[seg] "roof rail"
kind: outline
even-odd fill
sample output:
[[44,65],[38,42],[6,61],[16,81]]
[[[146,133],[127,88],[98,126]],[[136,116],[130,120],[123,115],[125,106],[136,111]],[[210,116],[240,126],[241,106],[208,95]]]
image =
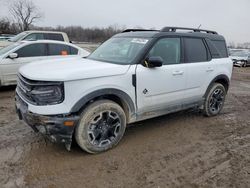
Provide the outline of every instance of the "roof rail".
[[155,30],[141,29],[127,29],[121,32],[123,33],[130,32],[134,32],[147,31],[158,31],[160,30]]
[[163,32],[176,32],[176,30],[190,30],[194,32],[204,32],[212,34],[219,34],[215,31],[208,30],[193,28],[178,27],[165,27],[160,31]]

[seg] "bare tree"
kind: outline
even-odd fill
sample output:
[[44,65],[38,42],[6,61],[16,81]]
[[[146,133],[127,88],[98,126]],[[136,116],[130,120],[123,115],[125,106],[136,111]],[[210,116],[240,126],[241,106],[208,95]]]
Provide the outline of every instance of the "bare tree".
[[29,30],[31,25],[43,17],[42,14],[37,7],[32,1],[33,0],[16,0],[10,5],[9,9],[15,21],[19,26],[20,30],[23,31]]

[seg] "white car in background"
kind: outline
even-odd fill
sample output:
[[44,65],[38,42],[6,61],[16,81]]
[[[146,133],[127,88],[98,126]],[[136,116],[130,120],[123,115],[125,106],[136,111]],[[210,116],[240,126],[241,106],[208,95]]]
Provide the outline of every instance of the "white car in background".
[[16,84],[18,69],[23,65],[32,62],[42,60],[61,58],[79,58],[88,56],[89,52],[75,45],[69,43],[57,41],[44,40],[36,41],[23,41],[15,43],[4,48],[0,49],[0,86],[14,85]]

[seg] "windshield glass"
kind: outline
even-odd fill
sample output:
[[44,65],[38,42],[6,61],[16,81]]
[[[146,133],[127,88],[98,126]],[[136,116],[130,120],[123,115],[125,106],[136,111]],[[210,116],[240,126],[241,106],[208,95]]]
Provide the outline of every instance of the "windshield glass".
[[9,40],[9,41],[14,42],[16,42],[23,38],[26,34],[27,35],[28,32],[23,32],[10,39]]
[[2,55],[10,51],[23,43],[20,42],[19,43],[15,43],[8,46],[0,49],[0,55]]
[[239,52],[240,51],[232,53],[232,56],[245,57],[246,57],[250,54],[247,52],[241,51]]
[[88,55],[88,59],[90,59],[107,62],[118,64],[130,64],[135,58],[139,53],[141,50],[149,40],[148,38],[111,38],[94,51],[89,57]]

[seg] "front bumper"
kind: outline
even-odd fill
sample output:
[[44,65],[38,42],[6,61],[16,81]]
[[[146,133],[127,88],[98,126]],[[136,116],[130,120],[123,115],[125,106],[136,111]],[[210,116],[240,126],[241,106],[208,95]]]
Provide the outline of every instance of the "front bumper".
[[233,61],[233,65],[238,67],[242,67],[245,63],[247,61],[241,60],[235,60],[235,58]]
[[[78,122],[80,118],[79,116],[75,115],[61,115],[47,116],[36,114],[33,113],[28,111],[28,104],[25,102],[16,94],[15,100],[16,102],[16,111],[20,120],[22,120],[32,128],[35,132],[39,132],[51,141],[55,143],[62,143],[66,145],[67,150],[70,150],[74,129]],[[70,126],[65,123],[66,122],[73,122]]]

